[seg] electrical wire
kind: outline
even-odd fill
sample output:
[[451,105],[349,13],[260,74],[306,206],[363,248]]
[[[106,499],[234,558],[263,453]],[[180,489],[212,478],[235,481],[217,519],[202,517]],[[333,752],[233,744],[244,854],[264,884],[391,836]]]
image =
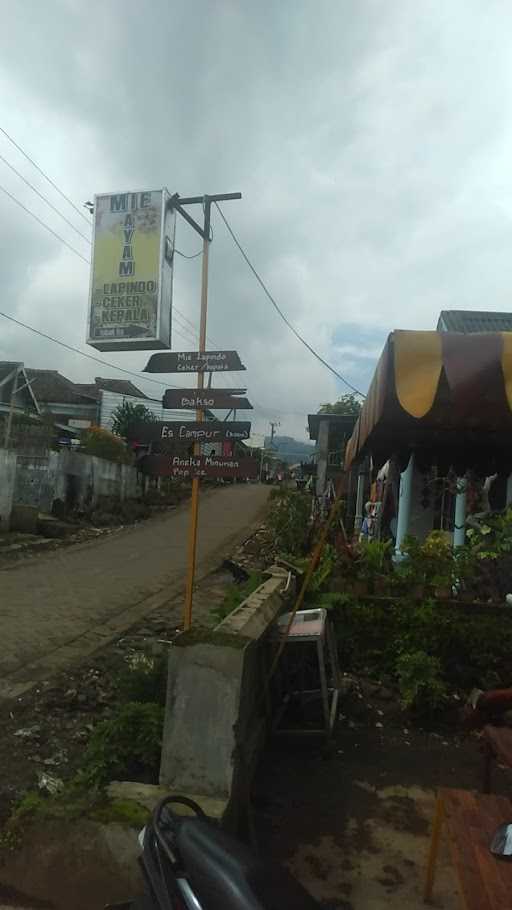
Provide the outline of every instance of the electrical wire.
[[190,255],[185,254],[176,248],[173,251],[182,257],[186,259],[191,260],[197,258],[202,255],[203,251],[202,249],[197,252],[197,253]]
[[[91,239],[84,234],[42,193],[19,171],[4,156],[0,154],[0,160],[8,167],[41,199],[58,215],[82,238],[91,246]],[[203,251],[202,249],[191,255],[186,254],[176,248],[173,251],[185,259],[192,260],[202,255]],[[86,218],[87,225],[89,223]]]
[[39,172],[61,196],[69,204],[88,225],[90,225],[90,221],[76,205],[57,185],[42,169],[24,150],[7,132],[5,129],[0,126],[0,132],[4,135]]
[[51,227],[28,208],[16,197],[1,185],[0,186],[0,190],[42,226],[48,231],[57,239],[83,260],[86,264],[90,264],[90,261],[56,232]]
[[366,396],[354,386],[341,374],[322,357],[303,337],[295,328],[281,309],[270,292],[246,253],[236,236],[218,203],[215,201],[215,205],[225,225],[235,244],[267,297],[281,318],[296,337],[313,355],[316,359],[349,388],[353,392],[364,399]]
[[8,167],[34,192],[81,237],[88,243],[91,244],[91,239],[84,234],[43,194],[20,172],[3,156],[0,153],[0,160]]
[[[146,377],[133,371],[127,370],[96,357],[44,333],[27,324],[25,324],[6,313],[0,311],[0,315],[18,325],[65,348],[100,364],[135,377],[140,381],[142,380],[160,385],[164,387],[179,388],[168,383]],[[0,190],[71,251],[89,266],[91,261],[69,243],[4,187],[0,184]],[[173,307],[173,312],[181,317],[182,323],[178,322],[178,328],[174,328],[174,333],[188,342],[192,339],[195,345],[198,334],[192,323],[177,307]],[[91,240],[84,235],[42,194],[0,154],[0,159],[16,173],[25,183],[90,244]],[[191,260],[202,254],[202,250],[195,254],[189,256],[176,249],[179,255]],[[40,170],[33,161],[35,168]],[[5,133],[1,126],[0,131]],[[187,322],[191,329],[187,328]],[[31,160],[28,156],[24,156]]]
[[[228,230],[241,253],[268,297],[285,322],[303,344],[332,372],[354,391],[365,398],[333,368],[323,360],[299,334],[289,322],[276,303],[249,260],[234,234],[217,202],[215,204]],[[76,205],[8,133],[4,128],[0,126],[0,131],[11,143],[37,170],[89,226],[89,220]],[[83,234],[39,191],[1,154],[0,159],[42,199],[54,211],[84,239],[91,245],[90,239]],[[91,264],[82,254],[4,188],[0,186],[2,191],[55,237],[88,264]],[[81,355],[119,371],[124,372],[149,382],[157,383],[159,381],[143,377],[132,371],[128,371],[65,344],[30,327],[18,322],[18,324],[47,338],[55,343],[60,344]],[[190,256],[175,248],[175,252],[183,258],[190,260],[197,258],[203,254],[202,249]],[[181,316],[184,322],[190,325],[194,333],[194,343],[197,338],[197,333],[192,323],[175,306],[173,310]],[[258,404],[253,398],[257,410],[261,413],[269,414],[273,412]],[[217,348],[222,347],[210,339],[207,340]],[[211,227],[209,240],[213,240],[213,228]],[[5,318],[9,318],[16,322],[13,317],[1,313]],[[184,338],[184,335],[176,330],[177,334]],[[169,384],[159,382],[162,387]]]
[[[167,383],[119,366],[113,364],[81,350],[46,333],[30,325],[19,320],[7,313],[0,311],[0,316],[17,325],[70,351],[109,368],[135,377],[140,381],[150,382],[165,387],[169,387]],[[180,388],[176,386],[169,386],[173,388]]]

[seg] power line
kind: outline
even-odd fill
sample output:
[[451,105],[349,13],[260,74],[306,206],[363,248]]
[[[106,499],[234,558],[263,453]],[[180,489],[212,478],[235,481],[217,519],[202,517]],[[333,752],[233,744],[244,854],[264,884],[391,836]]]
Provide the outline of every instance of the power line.
[[247,264],[266,295],[279,315],[288,327],[302,344],[312,353],[315,358],[357,395],[365,398],[366,396],[356,388],[321,356],[303,337],[295,328],[286,316],[277,303],[253,265],[234,233],[223,212],[216,201],[215,205],[228,231]]
[[[146,377],[133,371],[127,370],[109,363],[44,333],[24,323],[5,313],[0,311],[0,315],[18,325],[65,348],[89,359],[118,371],[134,376],[139,379],[158,384],[164,387],[179,388],[170,384]],[[24,211],[62,243],[85,263],[90,265],[90,260],[69,243],[4,187],[0,184],[0,190]],[[178,336],[189,342],[190,338],[195,342],[198,334],[190,320],[175,307],[172,309],[183,319],[183,324],[178,323],[178,328],[173,329]],[[0,158],[32,189],[56,212],[67,221],[64,215],[15,169],[1,154]],[[175,251],[186,258],[195,258],[202,254],[202,250],[192,256],[187,256],[179,251]],[[89,239],[77,231],[89,243]],[[192,331],[186,327],[185,322],[191,327]],[[187,331],[188,339],[182,332]],[[1,127],[0,132],[5,132]],[[72,222],[67,222],[73,227]]]
[[90,264],[89,260],[85,257],[75,248],[70,244],[34,213],[4,187],[0,184],[0,190],[3,192],[14,202],[56,238],[84,261],[85,263]]
[[43,194],[20,172],[3,156],[0,153],[0,159],[8,167],[35,193],[57,214],[81,237],[88,243],[91,243],[90,239],[79,230],[59,209],[55,207],[51,201]]
[[182,257],[186,259],[191,260],[196,258],[202,255],[203,251],[202,249],[197,252],[197,253],[190,255],[185,254],[176,248],[173,251]]
[[[79,349],[48,334],[34,327],[22,322],[11,315],[0,310],[0,316],[17,325],[70,351],[109,368],[135,377],[140,381],[150,382],[165,387],[169,385],[165,382],[154,379],[133,371],[118,366],[103,360]],[[177,388],[175,385],[170,387]]]
[[90,226],[90,221],[75,204],[40,167],[24,150],[7,132],[4,128],[0,127],[0,131],[42,175],[52,186],[78,214]]

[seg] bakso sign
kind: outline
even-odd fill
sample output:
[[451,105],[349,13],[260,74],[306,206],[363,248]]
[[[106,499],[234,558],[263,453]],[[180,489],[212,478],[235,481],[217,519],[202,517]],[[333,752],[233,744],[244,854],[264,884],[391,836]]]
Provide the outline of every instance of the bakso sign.
[[187,409],[196,410],[207,409],[240,410],[253,409],[247,398],[241,397],[239,390],[223,389],[209,389],[205,390],[189,389],[168,389],[164,394],[162,403],[164,409]]
[[170,347],[175,213],[167,204],[169,196],[166,190],[158,190],[94,196],[94,213],[93,254],[91,272],[87,343],[101,351],[162,349]]

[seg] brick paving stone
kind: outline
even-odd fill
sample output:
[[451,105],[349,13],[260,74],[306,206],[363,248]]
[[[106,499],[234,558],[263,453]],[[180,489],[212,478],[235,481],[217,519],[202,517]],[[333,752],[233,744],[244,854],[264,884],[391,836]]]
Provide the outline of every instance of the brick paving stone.
[[[175,511],[89,543],[64,548],[0,570],[0,613],[2,629],[0,652],[0,696],[8,694],[9,681],[41,678],[41,665],[47,674],[93,651],[151,611],[177,595],[184,584],[186,570],[189,511],[186,503]],[[268,487],[254,484],[239,484],[207,491],[201,496],[198,547],[198,576],[214,568],[234,544],[245,536],[262,515],[268,495]],[[40,664],[39,673],[31,672],[36,664]]]

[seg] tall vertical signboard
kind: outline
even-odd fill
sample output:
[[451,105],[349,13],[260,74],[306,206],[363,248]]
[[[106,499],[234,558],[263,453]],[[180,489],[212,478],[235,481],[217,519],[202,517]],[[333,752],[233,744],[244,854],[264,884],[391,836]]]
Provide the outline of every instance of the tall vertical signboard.
[[176,213],[168,203],[170,196],[166,190],[97,195],[94,199],[94,229],[88,324],[87,343],[101,351],[154,350],[170,348],[174,242]]

